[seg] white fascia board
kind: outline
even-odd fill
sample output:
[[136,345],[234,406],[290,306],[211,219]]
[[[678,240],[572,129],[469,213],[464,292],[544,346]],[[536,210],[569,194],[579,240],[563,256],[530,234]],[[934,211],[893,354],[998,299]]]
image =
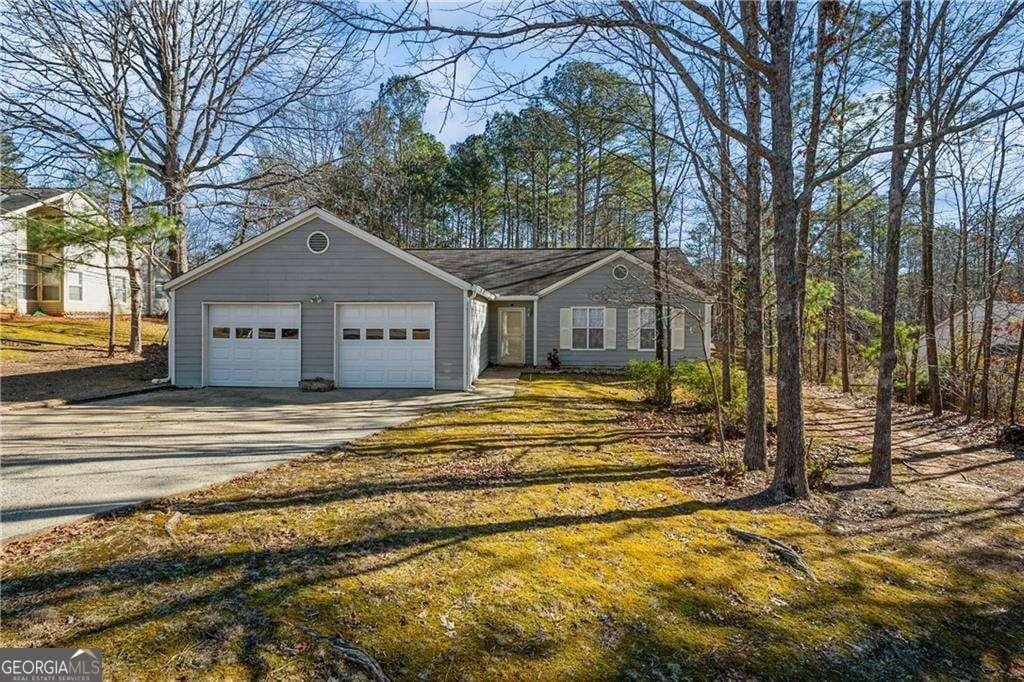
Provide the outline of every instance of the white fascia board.
[[198,267],[164,284],[165,291],[174,290],[215,270],[283,235],[315,219],[320,219],[332,226],[400,259],[429,274],[458,288],[469,291],[476,291],[486,298],[493,298],[493,294],[467,282],[361,229],[318,207],[314,207],[235,247]]
[[[581,270],[553,284],[538,292],[538,298],[546,295],[590,273],[595,271],[617,259],[622,258],[653,273],[653,265],[623,250],[619,250]],[[671,275],[666,273],[666,277],[670,279],[673,284],[692,296],[698,301],[704,302],[712,299],[709,295]]]
[[626,252],[620,250],[615,252],[568,276],[552,284],[538,292],[538,298],[546,295],[602,267],[617,258],[624,257],[639,262],[643,263]]

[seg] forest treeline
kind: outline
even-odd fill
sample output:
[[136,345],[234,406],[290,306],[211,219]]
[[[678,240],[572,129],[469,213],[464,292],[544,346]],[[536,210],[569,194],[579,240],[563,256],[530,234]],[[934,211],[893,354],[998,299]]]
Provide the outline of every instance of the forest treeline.
[[315,149],[306,141],[283,136],[261,147],[252,175],[258,179],[246,198],[236,242],[304,207],[318,204],[399,245],[411,247],[580,247],[635,246],[650,241],[650,190],[646,174],[647,141],[642,135],[651,114],[640,84],[612,69],[589,61],[569,61],[544,78],[519,110],[500,111],[488,119],[483,133],[470,135],[448,148],[422,126],[430,94],[420,80],[394,76],[381,86],[378,98],[362,110],[334,101],[322,110],[306,109],[300,115],[320,119],[316,125],[330,129]]

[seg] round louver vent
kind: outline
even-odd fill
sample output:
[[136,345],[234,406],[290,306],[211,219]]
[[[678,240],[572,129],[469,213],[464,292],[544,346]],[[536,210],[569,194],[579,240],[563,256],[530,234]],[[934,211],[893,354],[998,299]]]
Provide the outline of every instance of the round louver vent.
[[614,279],[619,280],[624,280],[628,274],[628,270],[626,266],[620,264],[615,266],[612,271]]
[[326,234],[318,231],[310,234],[307,238],[307,246],[310,251],[317,254],[325,252],[328,248],[329,244],[329,240]]

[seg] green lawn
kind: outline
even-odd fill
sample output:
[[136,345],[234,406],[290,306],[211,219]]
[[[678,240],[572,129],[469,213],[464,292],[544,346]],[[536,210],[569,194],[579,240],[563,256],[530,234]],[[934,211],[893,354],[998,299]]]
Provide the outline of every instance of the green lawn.
[[[941,560],[916,547],[869,536],[837,537],[777,507],[744,512],[691,499],[676,484],[688,466],[645,449],[621,423],[632,393],[618,379],[544,376],[523,382],[511,401],[431,415],[327,455],[319,455],[164,502],[152,509],[83,524],[80,533],[9,548],[3,566],[3,646],[99,646],[111,678],[311,678],[337,674],[337,656],[306,628],[361,646],[396,679],[674,679],[722,675],[792,677],[980,676],[992,668],[1024,670],[1024,579],[1017,570]],[[799,549],[819,579],[812,582],[756,545],[742,543],[726,531],[730,525],[774,537]],[[171,536],[164,526],[175,510],[182,514]]]
[[[0,341],[32,341],[68,345],[86,345],[105,346],[107,341],[107,318],[22,317],[14,320],[0,322]],[[142,324],[143,344],[158,343],[163,340],[166,329],[166,322],[146,319]],[[115,330],[117,342],[121,344],[128,343],[129,321],[126,317],[118,317]]]

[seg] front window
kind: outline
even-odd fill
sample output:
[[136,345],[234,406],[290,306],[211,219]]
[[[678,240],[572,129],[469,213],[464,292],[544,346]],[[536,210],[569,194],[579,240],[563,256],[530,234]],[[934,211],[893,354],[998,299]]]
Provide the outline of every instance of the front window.
[[572,349],[604,349],[604,307],[573,307],[572,312]]
[[639,350],[646,351],[651,351],[655,350],[656,331],[655,318],[655,308],[651,305],[638,308]]

